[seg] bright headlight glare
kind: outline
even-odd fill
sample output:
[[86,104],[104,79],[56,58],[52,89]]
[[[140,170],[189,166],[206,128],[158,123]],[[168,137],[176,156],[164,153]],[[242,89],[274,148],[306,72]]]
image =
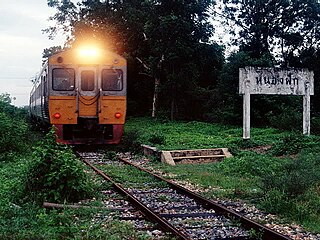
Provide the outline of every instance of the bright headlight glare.
[[79,49],[79,55],[83,57],[97,57],[99,53],[98,49],[94,48],[83,48]]

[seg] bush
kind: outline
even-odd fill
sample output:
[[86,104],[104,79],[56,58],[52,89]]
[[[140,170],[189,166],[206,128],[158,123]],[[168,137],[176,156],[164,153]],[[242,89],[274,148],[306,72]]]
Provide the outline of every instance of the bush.
[[278,110],[278,111],[274,112],[270,112],[266,114],[266,118],[267,118],[269,122],[271,127],[277,128],[279,129],[292,131],[293,130],[298,130],[302,129],[302,113],[295,108],[295,106],[290,106],[292,107],[283,107]]
[[287,213],[292,212],[293,208],[293,204],[291,199],[284,193],[283,192],[276,189],[272,189],[266,193],[265,194],[261,203],[261,206],[269,212],[272,213]]
[[311,130],[313,134],[318,134],[319,136],[320,132],[320,116],[316,116],[316,117],[311,118]]
[[307,140],[306,137],[300,134],[291,133],[289,134],[284,135],[277,144],[273,146],[271,150],[270,150],[273,155],[278,156],[294,154],[300,153],[301,149],[305,148],[307,144]]
[[24,150],[26,145],[27,144],[25,144],[28,138],[28,127],[25,121],[17,119],[13,117],[2,112],[0,112],[0,153],[8,153],[13,151],[20,152]]
[[275,172],[271,172],[261,175],[262,179],[262,188],[266,193],[274,189],[279,191],[283,193],[289,197],[297,197],[307,192],[311,188],[320,182],[320,158],[317,154],[315,157],[312,153],[311,155],[302,154],[296,159],[292,159],[284,164],[280,167]]
[[158,144],[160,145],[165,144],[165,137],[162,133],[156,132],[152,134],[151,135],[148,140],[150,143],[154,145],[158,145]]
[[232,158],[227,158],[219,164],[219,167],[223,172],[231,174],[235,176],[244,177],[261,177],[270,174],[272,174],[283,165],[283,160],[279,161],[279,159],[270,157],[271,156],[251,152],[241,151],[243,152],[238,152],[236,157]]
[[141,151],[141,142],[139,138],[140,133],[138,132],[140,131],[133,130],[129,130],[131,131],[126,131],[122,139],[122,140],[121,144],[122,142],[123,148],[127,151],[137,152]]
[[63,201],[74,202],[86,197],[92,193],[92,187],[80,161],[76,157],[68,146],[55,143],[55,137],[53,131],[50,131],[42,142],[38,146],[34,148],[33,155],[33,159],[30,163],[27,172],[27,176],[25,190],[26,196],[37,202],[41,203],[44,201],[65,202]]

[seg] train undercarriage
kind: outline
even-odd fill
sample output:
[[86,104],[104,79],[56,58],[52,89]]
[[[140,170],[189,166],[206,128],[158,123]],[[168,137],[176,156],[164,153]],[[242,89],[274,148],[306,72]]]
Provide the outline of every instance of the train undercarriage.
[[122,124],[98,124],[98,118],[78,118],[78,124],[55,124],[55,130],[57,138],[57,142],[68,144],[118,144],[120,141],[123,133],[124,125]]

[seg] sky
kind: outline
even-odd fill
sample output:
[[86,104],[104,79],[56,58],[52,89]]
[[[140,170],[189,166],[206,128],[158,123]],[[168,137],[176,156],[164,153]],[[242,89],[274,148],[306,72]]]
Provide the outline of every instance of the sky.
[[19,106],[28,105],[30,91],[32,87],[31,78],[40,71],[42,60],[43,49],[53,46],[63,45],[64,41],[63,36],[58,36],[53,40],[49,40],[47,34],[43,34],[41,31],[55,24],[47,19],[54,14],[55,10],[47,6],[47,0],[0,0],[0,87],[0,93],[9,93],[12,99],[12,104]]

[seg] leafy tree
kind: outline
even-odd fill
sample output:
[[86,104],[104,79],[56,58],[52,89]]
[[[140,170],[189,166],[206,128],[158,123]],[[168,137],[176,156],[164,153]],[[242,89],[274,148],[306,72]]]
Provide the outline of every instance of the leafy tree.
[[251,0],[223,0],[223,9],[224,21],[231,26],[236,25],[240,36],[238,44],[242,50],[250,52],[252,57],[258,58],[267,53],[273,53],[274,56],[282,58],[284,67],[291,65],[290,60],[299,54],[299,51],[312,47],[319,46],[320,40],[319,36],[320,8],[320,3],[316,0],[261,0],[257,1]]
[[0,101],[4,103],[5,104],[10,104],[11,103],[11,99],[10,94],[6,93],[2,93],[1,95],[0,93]]
[[[239,52],[231,54],[224,67],[217,90],[221,95],[211,100],[219,103],[218,116],[223,116],[217,121],[224,121],[230,123],[241,123],[242,113],[242,98],[238,96],[238,69],[247,65],[270,67],[280,64],[284,67],[305,67],[315,71],[315,92],[319,88],[317,83],[319,78],[317,67],[314,67],[318,61],[317,56],[317,51],[320,41],[319,34],[320,10],[320,1],[312,0],[261,0],[257,1],[249,0],[222,0],[220,5],[222,10],[219,16],[227,29],[229,25],[230,33],[234,35],[233,44],[239,47]],[[252,120],[254,124],[278,127],[285,129],[296,129],[301,127],[301,115],[302,101],[300,97],[257,96],[253,96],[251,100],[252,108]],[[316,101],[312,101],[312,109],[318,109]]]
[[61,51],[62,51],[62,47],[60,46],[52,46],[54,47],[47,48],[43,50],[43,58],[47,58],[52,55]]
[[0,96],[0,161],[9,159],[9,155],[13,152],[21,152],[25,151],[26,143],[28,140],[28,126],[24,118],[26,114],[23,109],[18,109],[11,105],[11,99],[10,94],[6,93],[2,93]]
[[12,102],[10,94],[6,93],[2,93],[1,95],[0,93],[0,112],[4,112],[2,113],[13,115],[15,111],[15,107],[11,105],[11,101]]
[[165,109],[170,109],[170,113],[171,119],[175,118],[182,103],[180,99],[186,99],[186,91],[193,89],[199,80],[199,65],[196,59],[199,59],[197,53],[201,45],[200,41],[204,42],[208,42],[212,34],[213,30],[208,21],[207,9],[213,1],[188,1],[178,0],[172,1],[160,0],[154,6],[154,11],[155,17],[149,18],[144,28],[148,39],[147,42],[149,46],[149,54],[145,59],[148,64],[155,73],[158,80],[155,85],[160,85],[160,80],[164,99],[160,97],[164,105]]

